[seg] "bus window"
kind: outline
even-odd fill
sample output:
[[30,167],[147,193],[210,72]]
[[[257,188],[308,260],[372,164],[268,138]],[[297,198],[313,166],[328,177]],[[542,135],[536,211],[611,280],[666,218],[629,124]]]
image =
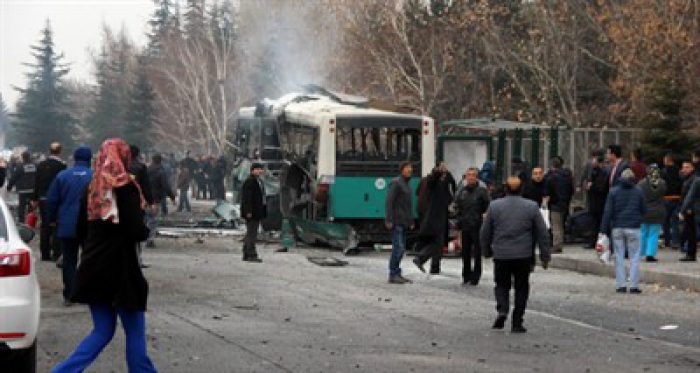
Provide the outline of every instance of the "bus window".
[[289,123],[283,123],[280,127],[280,143],[282,151],[285,153],[287,159],[294,161],[301,161],[305,160],[310,165],[316,162],[315,158],[318,153],[319,132],[317,128],[297,125]]
[[337,133],[336,140],[336,149],[338,160],[369,160],[373,159],[380,160],[406,161],[407,160],[419,160],[420,154],[420,143],[421,135],[420,130],[416,129],[394,128],[340,128]]

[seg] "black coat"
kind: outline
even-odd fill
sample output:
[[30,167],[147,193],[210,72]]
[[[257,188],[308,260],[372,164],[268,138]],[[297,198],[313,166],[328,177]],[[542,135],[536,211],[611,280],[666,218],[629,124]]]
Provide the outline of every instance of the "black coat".
[[664,167],[663,171],[662,176],[666,184],[666,196],[680,196],[682,191],[683,181],[680,175],[680,170],[678,166],[673,165]]
[[170,181],[163,166],[161,165],[152,164],[147,171],[150,184],[150,188],[152,195],[153,203],[159,203],[168,197],[174,200],[175,196]]
[[589,182],[591,182],[591,186],[587,193],[588,199],[588,208],[590,213],[595,214],[601,214],[604,212],[606,200],[609,192],[609,175],[605,169],[601,168],[592,168],[589,177]]
[[457,193],[455,200],[460,221],[461,227],[464,230],[480,226],[483,220],[483,214],[487,211],[490,201],[488,194],[486,189],[477,185],[475,186],[466,186],[460,189]]
[[425,216],[423,216],[419,233],[419,237],[423,239],[431,239],[438,240],[439,243],[444,243],[447,230],[449,205],[452,201],[451,184],[448,178],[442,180],[434,174],[428,176],[426,183],[427,203]]
[[522,191],[522,197],[529,200],[534,201],[538,206],[542,205],[544,197],[548,196],[547,191],[547,184],[545,180],[541,181],[539,183],[532,179],[529,179],[524,185]]
[[38,200],[46,197],[51,184],[58,174],[58,173],[67,168],[66,164],[62,161],[53,157],[49,157],[38,164],[36,173],[35,190],[34,200]]
[[101,304],[112,307],[138,311],[146,311],[148,292],[148,284],[141,270],[137,255],[137,243],[147,239],[149,231],[144,223],[138,190],[134,184],[129,184],[123,187],[115,189],[119,219],[119,224],[103,221],[87,221],[87,197],[83,197],[78,228],[79,239],[83,239],[83,248],[76,276],[76,289],[72,300],[80,303],[93,304]]
[[134,176],[136,181],[140,187],[145,200],[150,205],[154,204],[154,202],[150,180],[148,174],[147,168],[145,164],[137,160],[133,160],[129,168],[129,172]]
[[241,192],[241,211],[242,217],[247,218],[248,213],[252,215],[251,219],[256,220],[261,220],[267,217],[267,211],[263,199],[265,197],[258,181],[255,177],[249,176],[243,184]]

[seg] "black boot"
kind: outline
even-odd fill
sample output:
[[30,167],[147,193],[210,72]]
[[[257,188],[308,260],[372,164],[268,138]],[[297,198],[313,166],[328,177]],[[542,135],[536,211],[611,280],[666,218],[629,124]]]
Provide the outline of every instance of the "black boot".
[[492,327],[492,329],[501,330],[504,328],[506,320],[507,320],[507,316],[503,315],[499,315],[495,321]]
[[512,326],[511,332],[515,334],[519,334],[526,333],[527,331],[527,329],[523,326],[522,322],[514,322]]

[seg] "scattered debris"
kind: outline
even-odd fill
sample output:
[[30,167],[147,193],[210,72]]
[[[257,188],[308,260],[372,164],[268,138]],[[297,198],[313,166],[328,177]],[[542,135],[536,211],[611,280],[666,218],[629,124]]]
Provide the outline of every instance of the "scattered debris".
[[665,325],[661,327],[660,326],[660,330],[674,330],[678,329],[679,326],[677,325]]
[[349,262],[329,257],[319,257],[307,256],[307,259],[311,262],[317,265],[322,266],[338,267],[345,266],[349,264]]

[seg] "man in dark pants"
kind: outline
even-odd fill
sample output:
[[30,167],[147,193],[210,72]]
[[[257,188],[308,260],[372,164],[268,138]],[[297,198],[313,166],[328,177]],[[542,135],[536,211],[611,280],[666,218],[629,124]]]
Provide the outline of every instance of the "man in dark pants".
[[695,262],[697,258],[697,227],[698,219],[696,216],[700,210],[700,176],[696,176],[696,170],[692,162],[687,161],[682,164],[681,173],[684,179],[681,195],[682,204],[680,217],[683,222],[683,240],[687,245],[687,254],[679,261],[686,262]]
[[158,207],[167,204],[167,198],[170,198],[175,205],[175,195],[162,163],[162,157],[159,153],[152,156],[152,162],[147,170],[153,201],[153,206],[147,214],[147,221],[149,222],[150,236],[145,247],[151,248],[156,246],[154,240],[157,232],[158,217],[158,213],[161,209]]
[[[133,175],[138,186],[139,186],[147,205],[144,211],[144,219],[147,225],[149,224],[149,220],[148,215],[153,207],[153,196],[147,167],[140,159],[140,148],[134,145],[130,145],[130,149],[132,156],[132,160],[129,166],[129,172]],[[142,244],[140,241],[137,245],[137,250],[140,264],[142,268],[148,268],[149,266],[142,261]]]
[[61,240],[63,251],[63,262],[62,269],[64,288],[63,294],[64,298],[64,305],[69,306],[73,304],[69,301],[73,294],[75,277],[78,260],[78,255],[80,244],[77,233],[77,226],[82,198],[93,176],[93,172],[90,167],[90,162],[92,155],[90,148],[80,146],[74,153],[75,166],[60,172],[52,183],[48,192],[46,201],[47,209],[47,224],[57,225],[56,235]]
[[438,274],[440,271],[440,254],[445,242],[448,219],[448,207],[452,200],[449,182],[447,178],[447,170],[443,168],[439,167],[434,169],[426,181],[425,191],[428,203],[427,203],[425,216],[423,216],[418,236],[418,247],[419,253],[413,260],[414,264],[423,272],[425,272],[423,265],[431,258],[431,274]]
[[666,214],[663,228],[664,244],[668,248],[678,249],[680,245],[679,222],[679,215],[681,203],[680,198],[683,181],[681,180],[680,169],[676,163],[676,157],[671,153],[667,153],[664,157],[663,161],[664,165],[662,173],[662,176],[666,184],[666,193],[664,197],[664,203],[666,210]]
[[[462,278],[463,276],[463,285],[469,285],[478,286],[482,272],[480,234],[483,218],[483,214],[487,211],[490,200],[488,193],[485,189],[479,186],[478,179],[478,170],[475,168],[469,168],[466,173],[466,185],[458,191],[455,201],[461,230],[461,251],[463,263]],[[472,269],[472,256],[474,260],[474,265]]]
[[264,173],[264,169],[262,165],[258,163],[254,163],[251,167],[251,171],[250,175],[243,184],[241,192],[241,213],[246,221],[246,230],[245,242],[243,250],[243,261],[258,263],[262,262],[257,253],[256,246],[257,236],[261,220],[267,216],[266,196],[265,187],[262,178]]
[[[533,201],[542,208],[547,208],[549,199],[547,188],[547,183],[545,179],[544,169],[541,167],[535,167],[532,171],[532,178],[523,184],[522,194],[523,198]],[[537,242],[533,237],[532,246],[532,250],[533,254],[532,259],[532,271],[534,271],[537,262],[535,253]]]
[[47,193],[53,181],[60,172],[66,169],[66,165],[60,157],[62,151],[62,147],[60,143],[55,142],[50,145],[48,158],[38,164],[37,168],[35,186],[35,191],[32,203],[36,207],[38,204],[41,219],[40,236],[40,249],[42,258],[51,258],[55,261],[61,254],[60,246],[54,236],[54,230],[49,221],[47,210]]
[[406,162],[401,164],[400,169],[401,175],[393,180],[389,186],[386,198],[385,207],[386,214],[385,221],[386,226],[392,233],[392,251],[389,264],[389,283],[396,284],[404,284],[412,282],[403,277],[400,265],[406,249],[406,235],[408,230],[413,228],[414,222],[412,196],[410,181],[412,176],[413,170],[411,163]]
[[587,193],[588,210],[593,222],[593,230],[595,234],[591,236],[591,240],[586,248],[591,249],[595,248],[598,235],[601,225],[607,197],[609,190],[609,182],[607,173],[603,166],[604,158],[602,154],[596,157],[592,162],[590,172],[585,186]]
[[503,329],[510,310],[509,301],[511,287],[515,287],[515,305],[512,317],[512,333],[523,333],[527,331],[523,325],[523,318],[529,295],[529,278],[532,262],[532,250],[531,245],[534,237],[540,244],[540,258],[544,269],[548,268],[551,246],[548,232],[538,206],[534,202],[521,198],[521,180],[517,177],[509,177],[506,183],[506,197],[493,201],[490,206],[481,230],[481,242],[485,252],[485,257],[494,257],[494,277],[496,285],[495,292],[498,316],[493,326],[494,329]]
[[[18,206],[17,217],[19,223],[24,223],[27,207],[34,196],[36,177],[36,165],[32,162],[31,153],[24,151],[21,156],[22,162],[14,168],[7,187],[7,191],[11,191],[15,187],[18,194]],[[44,260],[50,260],[50,258],[41,258]]]

